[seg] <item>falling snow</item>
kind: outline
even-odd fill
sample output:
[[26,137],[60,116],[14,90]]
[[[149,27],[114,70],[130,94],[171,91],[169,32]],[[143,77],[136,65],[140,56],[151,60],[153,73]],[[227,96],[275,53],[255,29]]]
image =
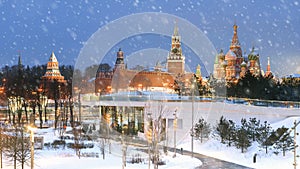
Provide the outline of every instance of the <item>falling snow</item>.
[[[261,63],[265,68],[267,56],[271,56],[272,62],[271,69],[281,75],[296,73],[291,70],[296,70],[299,65],[295,65],[294,69],[285,69],[284,65],[289,64],[285,61],[280,61],[281,55],[288,55],[291,59],[299,57],[300,49],[300,36],[299,38],[300,23],[298,17],[300,13],[298,0],[286,1],[273,1],[269,2],[252,0],[253,1],[233,1],[229,0],[217,1],[197,1],[187,0],[173,1],[167,0],[163,1],[155,0],[147,1],[135,0],[130,3],[118,0],[113,1],[107,0],[102,1],[90,0],[81,0],[72,2],[64,1],[45,2],[31,0],[33,1],[0,1],[0,5],[1,11],[0,15],[1,25],[0,24],[2,42],[0,46],[3,50],[0,55],[0,59],[3,61],[1,66],[8,64],[17,64],[8,58],[12,58],[18,55],[17,51],[23,48],[22,54],[27,60],[22,61],[24,64],[33,65],[37,63],[33,60],[40,60],[40,64],[46,62],[44,55],[48,55],[52,51],[57,51],[62,60],[62,64],[74,64],[77,56],[85,43],[98,29],[124,16],[145,12],[156,12],[172,14],[187,20],[204,32],[216,49],[225,49],[229,46],[229,42],[232,37],[232,26],[235,22],[239,27],[238,32],[241,44],[243,49],[251,48],[253,45],[257,47],[262,60]],[[133,48],[138,45],[131,43],[131,45],[122,48]],[[143,47],[146,50],[149,46],[145,43]],[[245,51],[247,55],[250,51]]]

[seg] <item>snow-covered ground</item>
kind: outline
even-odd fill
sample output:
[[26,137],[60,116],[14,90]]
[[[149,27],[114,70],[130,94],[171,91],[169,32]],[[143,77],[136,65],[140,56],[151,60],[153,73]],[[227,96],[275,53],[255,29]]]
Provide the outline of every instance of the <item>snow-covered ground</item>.
[[[208,156],[220,159],[253,168],[262,169],[293,169],[294,157],[294,153],[291,151],[287,152],[285,156],[283,156],[282,152],[277,155],[273,153],[266,154],[264,149],[260,148],[256,142],[250,147],[248,149],[246,153],[241,153],[241,150],[234,147],[229,147],[224,144],[220,144],[220,142],[214,139],[211,139],[201,144],[200,141],[194,141],[194,151]],[[295,120],[299,121],[300,117],[291,117],[281,121],[271,124],[272,128],[275,129],[283,126],[292,128]],[[191,150],[191,143],[189,140],[184,143],[178,146],[187,150]],[[256,163],[253,163],[253,158],[254,154],[257,154]],[[297,130],[300,131],[300,126],[297,126]],[[298,144],[300,141],[299,136],[297,139]],[[297,150],[298,154],[300,153],[299,147]],[[300,164],[300,158],[299,162],[296,162]]]
[[[99,142],[93,141],[81,141],[86,144],[89,143],[94,143],[95,146],[93,148],[81,149],[81,156],[75,155],[79,153],[73,149],[61,146],[57,149],[44,147],[44,150],[35,150],[34,167],[36,169],[59,169],[63,168],[78,169],[111,169],[122,168],[122,145],[118,142],[111,142],[111,152],[110,154],[108,146],[105,146],[105,158],[104,160],[100,150]],[[173,153],[169,153],[169,155],[163,155],[162,159],[167,165],[160,165],[160,169],[192,169],[198,166],[202,166],[202,162],[199,160],[188,156],[184,156],[177,154],[176,158],[172,157]],[[126,169],[133,169],[148,168],[148,154],[143,152],[132,146],[128,146],[127,149]],[[48,129],[38,129],[35,131],[35,135],[42,136],[44,137],[44,142],[47,143],[52,142],[55,140],[59,140],[59,132],[53,130],[53,127]],[[3,163],[3,168],[8,169],[13,169],[13,162],[8,159],[4,156]],[[140,157],[142,162],[133,164],[131,163],[132,157],[136,158]],[[28,164],[24,169],[30,169],[30,160],[28,160]],[[88,154],[97,154],[93,157],[87,157]],[[66,143],[74,141],[66,139]],[[151,162],[150,166],[153,168],[153,164]],[[21,169],[21,166],[16,167]],[[143,148],[147,150],[146,146]]]
[[[111,148],[111,154],[108,153],[108,147],[106,147],[105,160],[102,159],[98,143],[94,142],[95,144],[94,148],[86,149],[82,150],[81,154],[94,153],[98,153],[99,157],[77,157],[75,150],[67,148],[63,149],[49,149],[45,148],[42,150],[36,150],[35,159],[35,169],[57,169],[64,168],[81,169],[83,168],[88,169],[111,168],[122,168],[122,146],[117,142],[113,142]],[[254,168],[263,169],[285,169],[294,168],[293,164],[294,160],[293,152],[289,151],[284,157],[281,152],[277,155],[272,153],[266,154],[255,142],[243,155],[240,150],[233,147],[229,147],[212,138],[202,143],[198,140],[194,140],[194,151],[205,155],[231,162]],[[159,166],[159,168],[169,169],[170,168],[185,168],[187,169],[196,167],[201,165],[201,161],[185,156],[177,155],[176,158],[172,158],[173,153],[169,153],[169,155],[162,158],[168,165]],[[127,163],[126,168],[131,169],[144,168],[148,168],[148,155],[131,146],[127,150],[127,161],[130,161],[131,157],[139,154],[143,160],[143,162],[138,164],[133,164]],[[299,121],[300,117],[295,116],[283,118],[282,117],[270,122],[273,129],[284,126],[289,128],[293,126],[295,120]],[[59,134],[51,128],[48,129],[36,130],[34,134],[44,136],[44,142],[46,143],[58,139]],[[185,150],[191,150],[191,140],[188,135],[178,143],[177,148],[182,148]],[[4,156],[4,168],[13,168],[12,162],[9,162]],[[256,163],[253,163],[253,158],[254,154],[257,154]],[[252,106],[246,107],[252,112],[255,108],[251,109]],[[297,126],[297,130],[300,131],[300,126]],[[300,143],[300,138],[297,138],[297,142]],[[30,164],[25,167],[30,169]],[[83,141],[89,144],[90,141]],[[238,104],[236,108],[241,108]],[[153,168],[152,163],[150,168]],[[261,108],[265,110],[267,108]],[[272,110],[274,108],[268,108]]]

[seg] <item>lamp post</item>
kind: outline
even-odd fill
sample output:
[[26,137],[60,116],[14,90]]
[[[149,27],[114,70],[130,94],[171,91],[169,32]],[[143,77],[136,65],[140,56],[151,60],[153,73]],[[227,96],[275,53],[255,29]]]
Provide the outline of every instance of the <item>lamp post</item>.
[[153,129],[150,127],[152,127],[151,124],[152,120],[151,113],[147,113],[148,119],[147,133],[148,149],[148,156],[149,154],[148,163],[148,169],[150,169],[151,161],[151,151],[150,147],[153,141]]
[[192,131],[191,140],[191,145],[192,159],[194,156],[194,93],[195,83],[195,79],[193,76],[192,81],[192,87],[191,85],[192,91],[192,126],[191,131],[192,129],[191,133]]
[[78,87],[74,87],[75,93],[78,93],[78,107],[79,111],[78,109],[79,113],[78,115],[79,117],[79,124],[81,124],[81,91]]
[[41,105],[43,110],[44,108],[44,121],[47,122],[47,113],[46,109],[48,101],[48,100],[47,96],[43,95],[42,95],[40,99],[41,101]]
[[176,114],[177,110],[178,109],[176,109],[173,115],[174,115],[173,127],[174,129],[174,156],[172,157],[176,157],[176,136],[177,122],[177,112]]
[[30,141],[31,145],[30,143],[31,147],[31,169],[34,169],[34,130],[36,129],[30,126],[28,126],[28,130],[30,131]]

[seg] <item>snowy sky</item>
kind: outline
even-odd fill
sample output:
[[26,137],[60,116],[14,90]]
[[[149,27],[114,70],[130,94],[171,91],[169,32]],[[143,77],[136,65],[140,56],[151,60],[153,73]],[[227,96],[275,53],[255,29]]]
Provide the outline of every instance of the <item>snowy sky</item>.
[[[300,71],[300,23],[300,1],[296,0],[266,1],[253,0],[249,1],[228,0],[218,1],[208,1],[202,0],[196,1],[188,0],[166,1],[156,0],[144,1],[140,0],[130,1],[114,0],[103,0],[99,1],[93,0],[46,1],[42,0],[0,0],[0,28],[1,40],[0,47],[1,51],[0,56],[1,62],[0,66],[17,64],[18,51],[22,52],[23,62],[26,65],[45,64],[53,50],[61,64],[75,64],[78,55],[83,45],[98,29],[115,20],[125,16],[137,13],[150,12],[160,12],[174,15],[187,20],[204,32],[217,50],[224,49],[227,53],[233,33],[232,26],[235,22],[239,27],[238,32],[243,51],[248,54],[254,44],[261,57],[261,64],[265,70],[267,61],[267,57],[271,56],[271,67],[275,74],[283,75]],[[123,50],[129,54],[136,51],[127,47],[123,47]],[[168,51],[170,46],[164,45]],[[131,48],[136,47],[132,44]],[[147,48],[146,44],[143,48]]]

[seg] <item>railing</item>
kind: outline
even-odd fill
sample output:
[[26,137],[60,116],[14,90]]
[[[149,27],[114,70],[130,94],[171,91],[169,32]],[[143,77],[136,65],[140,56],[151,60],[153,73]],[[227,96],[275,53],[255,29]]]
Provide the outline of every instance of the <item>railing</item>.
[[[257,106],[272,107],[293,108],[300,108],[300,102],[292,101],[287,101],[267,100],[251,99],[247,98],[229,97],[231,98],[219,97],[198,96],[194,96],[194,101],[197,102],[224,102],[228,104],[237,104],[252,105]],[[137,95],[139,96],[131,95],[120,95],[114,96],[104,95],[99,98],[100,101],[140,101],[142,102],[151,100],[154,101],[159,101],[159,100],[171,102],[189,102],[193,100],[191,96],[170,96],[166,95],[166,96],[144,95]]]

